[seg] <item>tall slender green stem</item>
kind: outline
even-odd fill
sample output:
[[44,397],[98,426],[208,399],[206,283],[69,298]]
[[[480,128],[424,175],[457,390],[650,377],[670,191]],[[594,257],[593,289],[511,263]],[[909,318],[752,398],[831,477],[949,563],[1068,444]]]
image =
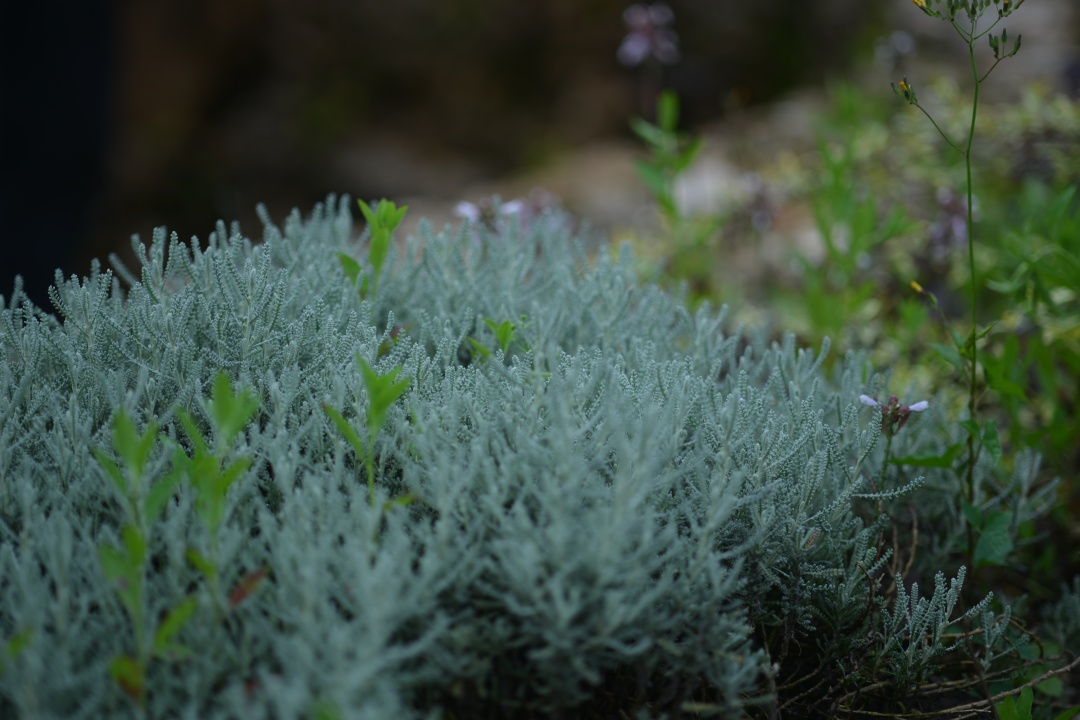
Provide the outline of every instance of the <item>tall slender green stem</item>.
[[[969,270],[971,287],[970,292],[971,317],[970,352],[971,363],[969,400],[968,407],[970,420],[974,421],[976,413],[977,389],[977,360],[978,292],[974,248],[972,165],[972,148],[974,138],[979,97],[980,81],[975,56],[974,41],[970,39],[968,43],[970,61],[975,82],[970,126],[966,148],[964,154],[966,169],[967,201],[967,234]],[[967,502],[974,503],[974,468],[976,456],[975,440],[973,434],[969,433],[967,438],[968,462],[966,480]]]

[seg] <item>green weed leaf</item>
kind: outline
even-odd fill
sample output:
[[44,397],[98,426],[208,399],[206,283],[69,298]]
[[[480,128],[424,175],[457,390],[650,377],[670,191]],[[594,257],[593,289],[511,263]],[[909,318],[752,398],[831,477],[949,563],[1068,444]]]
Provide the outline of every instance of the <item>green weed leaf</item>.
[[965,372],[965,364],[963,359],[955,347],[945,345],[938,343],[931,343],[930,346],[936,352],[960,373]]
[[217,576],[217,569],[214,563],[213,563],[205,557],[194,548],[189,548],[185,554],[187,561],[204,575],[209,581],[213,582]]
[[176,488],[182,477],[182,472],[178,467],[174,466],[173,470],[167,475],[152,486],[146,498],[145,505],[145,517],[147,523],[152,523],[160,513],[168,501],[172,498]]
[[976,567],[987,565],[1004,565],[1013,547],[1013,541],[1010,534],[1010,528],[1012,521],[1012,513],[1008,511],[996,511],[988,514],[975,547],[974,560]]
[[356,285],[361,269],[360,264],[352,257],[342,252],[338,252],[337,257],[342,268],[351,284]]
[[192,655],[190,650],[172,642],[175,636],[194,613],[197,607],[196,598],[188,597],[184,601],[167,613],[155,632],[153,644],[153,655],[162,659],[178,659]]
[[997,465],[1001,459],[1002,453],[1002,448],[997,430],[994,422],[988,422],[983,428],[981,440],[982,439],[983,445],[990,454],[993,465]]
[[377,436],[383,425],[389,409],[404,393],[410,384],[410,379],[395,380],[403,368],[395,367],[386,373],[381,375],[376,373],[362,357],[357,356],[357,360],[369,398],[369,405],[367,422],[369,430],[369,439],[373,440]]
[[661,93],[657,101],[657,121],[660,129],[668,133],[673,133],[677,128],[679,117],[679,102],[678,95],[674,92],[669,90]]
[[127,655],[121,655],[114,658],[109,664],[109,673],[114,680],[130,698],[141,705],[143,701],[145,688],[144,683],[144,670],[135,659]]
[[119,410],[116,415],[113,426],[113,440],[114,448],[129,470],[133,481],[138,482],[142,477],[147,460],[156,438],[157,429],[154,423],[149,423],[142,435],[138,435],[133,422],[126,412]]
[[330,417],[335,426],[342,435],[349,443],[358,457],[361,458],[365,457],[366,452],[366,448],[353,427],[342,415],[338,410],[327,404],[323,404],[323,411]]
[[493,320],[485,318],[484,322],[494,334],[501,350],[506,353],[508,348],[514,337],[516,330],[514,323],[508,320],[501,323],[497,324]]
[[122,496],[127,499],[131,491],[125,478],[116,463],[100,448],[92,448],[93,455],[99,464],[104,470]]
[[488,347],[470,336],[467,340],[472,348],[485,360],[490,358],[492,353]]
[[253,390],[247,387],[234,394],[228,376],[223,372],[219,372],[215,378],[212,389],[212,398],[208,405],[209,413],[214,423],[219,449],[222,450],[230,446],[238,433],[249,424],[260,403]]
[[3,652],[0,656],[0,677],[4,672],[6,662],[17,658],[29,643],[33,636],[33,628],[27,628],[6,639],[3,644]]

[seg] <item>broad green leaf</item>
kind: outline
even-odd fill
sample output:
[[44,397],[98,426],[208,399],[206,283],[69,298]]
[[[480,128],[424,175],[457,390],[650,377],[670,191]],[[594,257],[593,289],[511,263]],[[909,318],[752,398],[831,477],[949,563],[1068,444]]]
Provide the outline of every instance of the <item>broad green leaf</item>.
[[659,196],[668,194],[669,190],[669,183],[668,179],[661,169],[645,161],[635,161],[635,167],[643,182],[654,195]]
[[996,706],[997,716],[998,720],[1020,720],[1016,707],[1016,701],[1011,697],[1004,697]]
[[134,482],[140,482],[147,460],[155,442],[157,429],[154,423],[149,423],[141,436],[137,433],[133,422],[125,411],[121,410],[116,413],[113,428],[113,442],[115,450],[129,470]]
[[153,523],[167,503],[172,497],[178,484],[182,477],[182,469],[174,466],[173,470],[152,486],[145,500],[145,517],[148,524]]
[[125,525],[121,531],[121,538],[125,549],[134,567],[141,567],[146,557],[146,540],[143,534],[139,529],[132,525]]
[[665,142],[665,134],[660,128],[640,118],[631,118],[629,122],[631,128],[634,133],[650,146],[657,147],[662,146]]
[[959,372],[964,372],[965,364],[959,353],[955,347],[945,345],[938,343],[931,343],[930,346],[944,359],[948,362]]
[[319,699],[314,704],[310,712],[310,716],[315,720],[340,720],[342,714],[337,705],[330,700],[326,699]]
[[337,257],[342,268],[351,284],[356,285],[357,279],[361,270],[360,264],[352,257],[342,252],[338,252]]
[[234,394],[227,373],[219,372],[215,378],[212,389],[212,397],[208,409],[214,423],[221,449],[229,447],[238,433],[249,424],[260,403],[252,389],[246,387]]
[[962,512],[970,525],[977,529],[981,529],[983,524],[983,514],[981,510],[966,502],[962,502],[961,505]]
[[197,569],[209,580],[213,580],[217,575],[217,568],[211,561],[206,558],[194,548],[190,548],[186,551],[185,556],[189,563]]
[[996,511],[988,514],[981,530],[979,539],[976,544],[974,556],[974,560],[976,567],[984,565],[1003,565],[1014,546],[1010,533],[1010,527],[1012,520],[1012,513],[1007,511]]
[[127,481],[118,467],[113,461],[104,451],[99,448],[93,448],[92,453],[99,464],[105,471],[123,497],[127,500],[129,493],[133,490],[128,487]]
[[4,651],[0,659],[0,675],[2,675],[7,661],[16,659],[26,647],[32,638],[33,632],[33,628],[27,628],[7,639],[4,643]]
[[374,440],[385,421],[386,415],[389,409],[403,394],[410,384],[409,378],[394,382],[402,367],[396,367],[382,375],[377,374],[362,357],[357,356],[357,362],[360,367],[363,380],[369,396],[368,422],[369,434],[369,439]]
[[991,371],[987,368],[988,386],[995,391],[1003,395],[1021,400],[1027,400],[1027,394],[1021,386],[1005,376],[1001,372]]
[[405,507],[414,504],[420,500],[414,496],[408,493],[384,502],[383,507],[383,511],[385,512],[395,507]]
[[389,252],[391,237],[390,231],[384,228],[376,228],[372,233],[369,249],[369,261],[373,269],[376,280],[379,276]]
[[1064,685],[1061,677],[1052,677],[1034,686],[1036,690],[1043,694],[1051,697],[1060,698],[1064,692]]
[[141,599],[142,591],[141,568],[141,562],[137,562],[130,556],[109,545],[103,545],[98,548],[99,559],[106,577],[114,585],[121,602],[133,620],[137,620],[142,616]]
[[362,213],[369,226],[376,226],[376,215],[374,210],[366,203],[362,200],[357,200]]
[[194,597],[188,597],[180,604],[168,612],[155,632],[153,646],[154,655],[163,659],[177,659],[181,656],[191,654],[187,649],[172,643],[174,637],[193,614],[198,606]]
[[130,574],[128,558],[115,548],[109,545],[103,545],[99,547],[99,558],[106,577],[111,582],[115,582],[119,580],[127,578]]
[[[180,420],[182,426],[192,442],[194,446],[194,457],[199,457],[200,455],[209,454],[209,448],[206,441],[191,415],[184,410],[180,410],[176,413]],[[195,469],[189,467],[189,471]]]
[[509,320],[496,324],[493,320],[485,318],[484,322],[494,334],[501,350],[505,353],[513,339],[516,329],[513,323]]
[[395,202],[383,199],[379,202],[376,209],[376,215],[377,223],[383,228],[390,232],[394,231],[402,221],[408,209],[408,205],[397,208]]
[[141,704],[144,693],[144,675],[142,667],[131,656],[121,655],[114,658],[109,664],[109,671],[111,676],[128,696]]
[[483,359],[489,359],[491,355],[491,350],[485,345],[481,343],[472,337],[468,337],[467,340],[472,348],[478,352]]
[[970,419],[958,421],[958,423],[974,440],[979,440],[982,433],[982,429],[977,421]]
[[675,131],[678,125],[679,113],[679,97],[674,91],[668,90],[661,93],[657,101],[657,123],[661,130],[671,133]]
[[1078,716],[1080,716],[1080,705],[1068,709],[1059,714],[1054,720],[1072,720]]
[[676,173],[680,173],[690,167],[697,158],[703,147],[703,142],[701,138],[696,138],[690,141],[676,159],[672,169]]
[[988,422],[983,428],[982,439],[983,445],[990,454],[992,461],[995,466],[999,463],[1002,455],[1002,449],[999,436],[996,429],[994,422]]
[[355,430],[341,414],[338,410],[327,404],[323,404],[324,411],[331,419],[335,426],[352,447],[358,458],[364,458],[367,450]]

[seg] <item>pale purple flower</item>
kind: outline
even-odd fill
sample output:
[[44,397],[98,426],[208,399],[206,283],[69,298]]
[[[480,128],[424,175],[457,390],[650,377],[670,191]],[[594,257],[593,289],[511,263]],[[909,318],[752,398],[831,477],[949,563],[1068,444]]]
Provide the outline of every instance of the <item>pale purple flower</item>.
[[929,402],[925,400],[914,403],[908,406],[902,406],[896,396],[891,395],[887,403],[881,403],[874,398],[866,395],[860,395],[859,400],[865,405],[872,407],[879,407],[882,415],[881,424],[883,434],[891,437],[905,425],[912,413],[920,413],[929,408]]
[[477,204],[465,201],[456,204],[453,210],[453,214],[458,217],[465,219],[472,223],[478,223],[481,217],[481,209]]
[[672,64],[679,61],[678,36],[669,26],[675,18],[671,9],[666,3],[654,3],[649,5],[637,3],[625,9],[623,16],[628,32],[618,50],[617,55],[619,62],[625,66],[632,67],[642,64],[651,55],[664,64]]
[[911,417],[913,412],[921,412],[931,406],[925,399],[909,405],[902,405],[895,395],[889,395],[889,403],[878,403],[876,399],[867,395],[859,395],[859,402],[870,407],[881,408],[881,432],[891,437],[897,433],[907,423],[907,419]]
[[457,203],[452,211],[454,215],[464,219],[475,225],[482,225],[491,231],[498,232],[504,230],[506,221],[515,218],[522,230],[547,210],[559,208],[559,200],[543,189],[535,189],[524,199],[517,198],[503,202],[496,196],[483,197],[475,203],[464,201]]

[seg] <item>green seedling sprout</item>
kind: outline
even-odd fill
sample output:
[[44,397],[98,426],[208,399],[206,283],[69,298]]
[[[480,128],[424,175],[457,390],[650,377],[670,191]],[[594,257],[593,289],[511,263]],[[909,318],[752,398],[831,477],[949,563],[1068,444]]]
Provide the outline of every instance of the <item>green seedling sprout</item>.
[[251,420],[260,403],[251,389],[246,388],[234,393],[226,373],[219,373],[214,380],[211,398],[205,405],[213,430],[213,450],[200,431],[193,418],[186,412],[179,413],[180,420],[193,445],[193,453],[189,456],[178,445],[174,451],[174,464],[187,478],[195,493],[195,510],[207,532],[209,548],[206,556],[195,548],[188,548],[186,555],[189,563],[202,573],[209,584],[215,613],[221,618],[225,605],[221,590],[218,551],[220,526],[224,519],[227,493],[235,481],[251,466],[252,458],[243,454],[230,461],[235,440]]
[[[390,249],[393,233],[402,221],[408,209],[408,206],[397,207],[393,201],[382,199],[373,207],[361,200],[357,201],[368,226],[370,237],[368,252],[368,260],[371,268],[370,273],[365,275],[358,286],[358,291],[362,297],[372,299],[376,297],[379,279]],[[351,283],[356,287],[363,268],[355,259],[344,253],[337,253],[339,262]]]
[[370,502],[374,508],[377,502],[375,490],[374,471],[374,447],[375,441],[385,422],[388,411],[407,389],[411,383],[410,378],[396,379],[403,368],[397,366],[383,374],[376,373],[362,357],[357,356],[357,361],[367,393],[369,404],[366,415],[367,421],[367,443],[363,442],[353,427],[338,410],[327,404],[322,407],[337,428],[349,443],[358,457],[363,458],[368,485]]
[[147,466],[157,438],[157,426],[151,422],[140,435],[128,414],[122,410],[114,416],[112,437],[113,451],[119,463],[100,448],[94,449],[94,456],[119,494],[129,521],[120,530],[121,547],[105,543],[98,547],[99,560],[105,576],[114,587],[118,597],[131,622],[134,638],[134,653],[117,655],[110,661],[109,672],[114,681],[135,704],[138,715],[143,717],[145,710],[147,669],[152,659],[175,660],[190,656],[190,650],[174,641],[176,636],[196,609],[196,598],[188,597],[169,610],[155,625],[147,616],[145,589],[150,531],[182,477],[175,467],[160,480],[150,486]]
[[[497,324],[495,320],[488,318],[482,320],[495,337],[498,346],[505,356],[514,340],[519,326],[509,319]],[[484,359],[490,359],[493,350],[477,339],[470,337],[467,339],[472,348]],[[524,323],[526,316],[522,315],[520,322]]]

